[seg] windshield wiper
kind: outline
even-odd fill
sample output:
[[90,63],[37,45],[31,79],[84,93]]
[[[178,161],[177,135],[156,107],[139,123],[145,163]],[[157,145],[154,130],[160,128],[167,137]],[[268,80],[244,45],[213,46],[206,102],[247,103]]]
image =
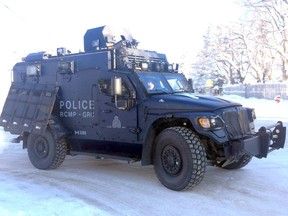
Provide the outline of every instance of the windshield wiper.
[[152,94],[166,94],[171,93],[171,92],[163,90],[164,89],[152,89],[154,90],[150,90],[149,93]]
[[184,88],[178,88],[180,89],[176,89],[172,92],[177,92],[175,93],[180,92],[190,92]]

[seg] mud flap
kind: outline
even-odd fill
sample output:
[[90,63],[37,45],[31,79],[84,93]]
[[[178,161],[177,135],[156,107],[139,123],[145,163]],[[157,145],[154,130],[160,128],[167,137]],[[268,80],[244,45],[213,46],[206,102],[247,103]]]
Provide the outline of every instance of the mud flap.
[[5,131],[8,131],[12,134],[20,135],[24,133],[24,132],[41,134],[46,128],[52,112],[55,102],[59,87],[54,85],[42,84],[20,83],[12,83],[7,97],[4,105],[0,119],[0,126],[3,126]]

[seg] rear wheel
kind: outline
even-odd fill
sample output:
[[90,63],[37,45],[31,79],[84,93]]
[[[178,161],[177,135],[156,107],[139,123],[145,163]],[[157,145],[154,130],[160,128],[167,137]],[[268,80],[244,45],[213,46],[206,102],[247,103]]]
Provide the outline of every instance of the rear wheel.
[[206,153],[204,148],[197,135],[190,130],[184,127],[171,127],[161,132],[156,139],[154,155],[154,167],[158,178],[163,185],[170,189],[178,191],[182,190],[186,190],[194,187],[199,184],[202,180],[204,176],[206,167]]
[[36,168],[44,170],[50,169],[54,169],[60,166],[64,160],[66,155],[67,149],[66,143],[63,139],[57,140],[55,140],[53,136],[49,130],[47,130],[43,135],[35,134],[29,134],[27,142],[27,145],[28,155],[31,162]]

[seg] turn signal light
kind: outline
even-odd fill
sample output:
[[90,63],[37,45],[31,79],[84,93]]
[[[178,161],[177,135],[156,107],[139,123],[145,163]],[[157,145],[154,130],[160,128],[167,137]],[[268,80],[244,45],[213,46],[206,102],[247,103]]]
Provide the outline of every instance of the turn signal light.
[[204,118],[206,117],[202,118],[199,118],[198,121],[200,125],[204,128],[210,128],[211,127],[209,118]]

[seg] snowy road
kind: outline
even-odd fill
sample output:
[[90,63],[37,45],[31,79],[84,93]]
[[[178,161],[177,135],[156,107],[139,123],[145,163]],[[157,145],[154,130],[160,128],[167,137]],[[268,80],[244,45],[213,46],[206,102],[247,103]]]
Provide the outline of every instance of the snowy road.
[[[12,136],[0,129],[0,216],[51,215],[135,215],[202,215],[239,215],[244,216],[248,215],[275,216],[287,215],[288,211],[288,144],[286,139],[286,149],[272,152],[267,159],[253,159],[251,163],[241,170],[230,171],[208,166],[204,179],[201,184],[192,190],[183,192],[171,191],[160,184],[155,174],[152,166],[141,167],[139,163],[129,164],[123,161],[111,160],[97,160],[92,157],[85,156],[67,157],[62,166],[55,170],[45,171],[37,170],[30,164],[26,150],[22,150],[21,144],[10,143]],[[257,125],[267,125],[275,122],[274,116],[266,119],[260,118]],[[288,120],[284,124],[288,126]]]

